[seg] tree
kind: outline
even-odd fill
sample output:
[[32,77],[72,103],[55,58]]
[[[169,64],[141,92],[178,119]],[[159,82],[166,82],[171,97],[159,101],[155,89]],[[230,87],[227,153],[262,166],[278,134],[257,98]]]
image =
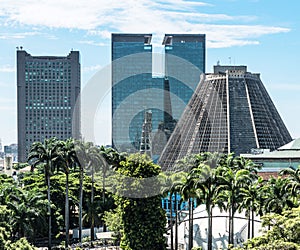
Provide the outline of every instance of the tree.
[[[264,228],[262,235],[247,241],[244,245],[243,249],[266,250],[264,249],[285,250],[296,250],[300,249],[300,207],[287,210],[282,212],[282,215],[276,214],[268,214],[262,217],[263,220],[262,224]],[[268,227],[271,230],[267,230]]]
[[234,216],[236,212],[239,208],[242,198],[240,190],[241,188],[251,184],[252,180],[251,175],[249,170],[241,167],[236,167],[233,155],[229,155],[227,161],[222,165],[218,169],[218,178],[219,184],[216,190],[217,199],[223,203],[225,208],[229,213],[229,239],[228,243],[231,245],[234,244]]
[[[119,180],[115,199],[120,211],[123,225],[123,235],[121,241],[121,248],[125,250],[134,250],[138,249],[149,250],[162,250],[166,249],[164,236],[166,223],[165,211],[161,207],[161,199],[159,195],[153,196],[145,196],[145,190],[156,188],[156,182],[151,187],[143,185],[143,180],[148,178],[155,177],[161,172],[160,167],[151,161],[148,156],[139,154],[134,154],[127,157],[126,160],[120,163],[121,166],[118,170],[119,176]],[[135,197],[146,197],[144,198],[132,198],[124,196],[122,192],[125,188],[129,193],[138,195]],[[130,177],[130,181],[128,181],[128,177]],[[147,184],[151,184],[151,182],[147,182]]]
[[[108,172],[113,165],[114,165],[118,166],[120,158],[120,157],[117,151],[116,151],[112,148],[106,148],[103,146],[101,146],[100,149],[101,166],[102,176],[102,206],[105,206],[106,198],[105,193],[106,195],[106,180]],[[106,230],[106,226],[104,222],[103,224],[103,229],[104,233]]]
[[100,170],[103,159],[100,154],[99,150],[100,149],[95,146],[91,146],[89,150],[88,156],[89,158],[88,170],[90,171],[91,179],[91,192],[90,201],[91,221],[90,229],[91,233],[91,242],[95,241],[94,240],[94,236],[95,218],[95,204],[94,200],[95,196],[94,192],[95,190],[95,173]]
[[194,155],[190,155],[184,158],[177,163],[176,169],[188,170],[189,174],[188,174],[186,182],[183,186],[181,191],[184,199],[189,199],[189,231],[191,232],[189,235],[189,249],[192,249],[193,245],[193,233],[192,235],[193,227],[193,200],[197,199],[197,204],[205,203],[208,216],[208,249],[212,249],[212,208],[214,204],[215,194],[216,189],[217,185],[216,178],[216,169],[222,157],[223,156],[217,153],[211,153],[207,152]]
[[93,146],[91,142],[83,143],[85,142],[76,141],[75,144],[76,142],[75,148],[79,164],[79,168],[80,172],[79,177],[79,217],[79,242],[82,243],[82,222],[83,214],[82,216],[83,206],[83,185],[84,171],[90,164],[89,149]]
[[296,197],[300,195],[300,167],[299,165],[297,169],[296,169],[292,167],[288,168],[285,169],[280,172],[280,175],[284,176],[286,175],[289,181],[287,184],[286,189],[291,191],[292,195],[293,195]]
[[256,211],[257,215],[261,206],[260,202],[261,202],[260,196],[262,195],[261,192],[263,183],[263,179],[261,177],[251,183],[251,184],[240,188],[240,190],[242,197],[242,202],[240,208],[242,209],[246,209],[248,216],[248,239],[253,238],[254,236],[254,216]]
[[[188,202],[189,216],[188,215],[189,221],[188,220],[189,227],[188,249],[192,249],[193,247],[193,212],[194,200],[197,196],[194,183],[194,179],[189,175],[188,174],[186,178],[184,181],[180,186],[180,194],[182,195],[182,199]],[[178,161],[175,165],[175,171],[185,171],[189,173],[195,168],[202,162],[206,159],[206,154],[199,154],[197,155],[189,155]]]
[[12,228],[12,236],[18,236],[18,238],[25,237],[32,239],[40,234],[38,233],[43,231],[44,226],[46,223],[47,201],[42,193],[35,190],[28,191],[18,188],[16,193],[11,193],[8,198],[8,202],[7,206],[12,212],[12,216],[10,221]]
[[296,206],[294,197],[288,191],[287,187],[288,187],[289,180],[288,179],[284,179],[280,177],[277,178],[271,177],[265,184],[262,189],[262,191],[264,194],[264,200],[265,198],[264,207],[264,211],[267,213],[273,212],[279,214],[281,214],[284,209],[287,208],[292,208]]
[[31,163],[33,168],[40,164],[44,165],[43,166],[44,172],[47,188],[48,210],[48,249],[51,249],[52,244],[51,243],[52,232],[51,222],[52,218],[51,217],[51,202],[50,187],[51,189],[50,177],[57,161],[58,157],[58,141],[55,137],[50,139],[45,139],[44,143],[38,142],[33,143],[33,145],[31,146],[28,158],[28,162]]
[[79,162],[76,153],[75,148],[75,144],[73,139],[69,139],[65,141],[60,141],[59,146],[59,160],[64,173],[65,173],[66,182],[65,185],[65,229],[66,235],[65,248],[68,249],[69,243],[69,208],[70,210],[69,201],[69,174],[71,167],[75,168],[74,167],[79,165]]
[[164,174],[160,174],[162,181],[164,184],[161,192],[163,196],[164,197],[168,196],[169,197],[170,209],[169,219],[170,223],[169,222],[171,233],[171,250],[173,250],[174,248],[174,241],[173,222],[174,218],[173,217],[173,209],[172,202],[174,196],[174,204],[175,224],[175,250],[179,249],[178,248],[178,208],[179,200],[177,199],[177,195],[180,191],[182,187],[186,182],[187,173],[183,172],[174,172],[176,173]]
[[193,180],[196,191],[197,196],[201,203],[205,203],[206,209],[208,216],[208,243],[207,241],[208,246],[207,250],[212,250],[212,209],[214,205],[215,201],[215,193],[217,186],[217,182],[216,169],[210,167],[209,165],[205,164],[201,164],[196,168],[192,169],[190,175],[192,180]]

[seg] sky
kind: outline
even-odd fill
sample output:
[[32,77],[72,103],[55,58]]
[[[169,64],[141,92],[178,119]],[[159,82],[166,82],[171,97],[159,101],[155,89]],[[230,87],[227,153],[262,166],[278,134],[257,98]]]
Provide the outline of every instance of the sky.
[[[293,138],[300,138],[300,81],[298,76],[300,63],[300,20],[299,15],[300,1],[264,0],[209,0],[205,1],[177,0],[66,0],[0,0],[0,138],[4,146],[17,142],[17,110],[16,65],[16,47],[20,46],[33,56],[48,55],[66,56],[72,49],[80,51],[81,59],[81,83],[83,89],[95,73],[111,63],[111,33],[152,33],[155,50],[159,50],[164,33],[187,33],[206,34],[206,72],[212,72],[213,65],[219,61],[221,65],[247,65],[250,72],[259,73],[264,84]],[[110,144],[110,124],[109,97],[100,108],[97,120],[98,134],[96,139],[98,144]]]

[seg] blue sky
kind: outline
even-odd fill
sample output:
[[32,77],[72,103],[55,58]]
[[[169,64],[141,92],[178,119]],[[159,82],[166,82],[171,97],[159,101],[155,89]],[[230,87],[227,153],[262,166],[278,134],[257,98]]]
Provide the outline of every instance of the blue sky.
[[[300,107],[300,83],[298,75],[300,63],[300,34],[299,1],[259,0],[214,0],[202,1],[168,0],[164,1],[156,0],[50,0],[0,0],[0,137],[4,145],[17,142],[16,81],[16,47],[21,46],[32,55],[67,55],[71,49],[79,50],[81,54],[82,86],[99,70],[110,63],[110,32],[147,33],[152,33],[155,37],[152,43],[159,48],[164,33],[201,33],[206,34],[207,42],[207,53],[206,66],[207,72],[211,72],[214,64],[218,61],[222,64],[248,65],[248,71],[261,73],[261,77],[268,91],[293,138],[300,137],[300,119],[298,114]],[[99,144],[106,144],[110,143],[109,111],[105,105],[99,122],[101,132],[97,140]]]

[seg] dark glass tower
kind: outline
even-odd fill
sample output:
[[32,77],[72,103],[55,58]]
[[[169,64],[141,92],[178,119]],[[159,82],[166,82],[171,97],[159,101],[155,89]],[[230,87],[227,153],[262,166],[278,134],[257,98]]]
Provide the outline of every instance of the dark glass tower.
[[182,100],[185,105],[187,105],[199,82],[201,73],[205,73],[205,35],[201,34],[166,34],[163,41],[163,45],[165,46],[165,75],[168,77],[170,86],[170,91],[173,95],[171,96],[172,110],[174,119],[178,120],[182,114],[183,110],[182,105],[179,105],[178,100]]
[[17,84],[18,106],[18,159],[21,163],[26,161],[28,152],[33,142],[38,141],[43,142],[45,138],[56,137],[59,139],[76,138],[80,138],[80,103],[77,101],[80,94],[80,72],[79,51],[71,51],[68,56],[32,56],[23,50],[17,50]]
[[[163,99],[159,96],[155,96],[155,87],[161,90],[163,81],[160,78],[152,80],[152,55],[151,34],[112,34],[112,142],[113,146],[120,151],[135,152],[139,151],[139,145],[141,136],[145,110],[151,109],[154,123],[158,120],[162,120],[162,115],[158,114],[159,109],[153,109],[152,101],[158,101]],[[157,103],[158,108],[163,106]],[[160,96],[162,93],[158,93]]]
[[159,160],[159,164],[165,169],[169,169],[173,167],[176,161],[190,154],[196,154],[202,152],[213,152],[228,153],[233,152],[237,154],[246,153],[250,152],[252,148],[256,148],[269,149],[273,150],[291,141],[292,139],[277,110],[261,80],[259,74],[254,74],[247,72],[247,66],[218,66],[214,66],[214,73],[204,75],[183,114],[165,148]]
[[[135,152],[139,151],[140,145],[139,146],[142,130],[143,118],[146,110],[151,110],[152,114],[152,122],[153,134],[159,129],[164,133],[165,128],[170,135],[170,128],[175,127],[172,122],[179,119],[185,107],[193,93],[199,81],[200,75],[205,69],[205,35],[165,35],[163,43],[165,47],[165,76],[153,78],[152,73],[152,56],[151,34],[112,34],[112,143],[114,147],[120,151]],[[165,137],[163,147],[169,135],[160,135],[159,138]],[[151,148],[158,149],[157,143]],[[157,150],[152,154],[157,155]]]

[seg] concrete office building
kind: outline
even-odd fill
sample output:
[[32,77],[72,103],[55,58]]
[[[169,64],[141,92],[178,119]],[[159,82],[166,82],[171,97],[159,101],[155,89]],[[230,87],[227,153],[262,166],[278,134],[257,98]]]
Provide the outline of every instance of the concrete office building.
[[214,67],[214,73],[203,75],[201,80],[165,148],[159,160],[159,164],[165,169],[172,168],[177,159],[180,159],[189,154],[196,154],[202,152],[213,152],[228,153],[233,152],[237,155],[250,152],[252,148],[257,148],[274,150],[291,141],[292,139],[277,110],[262,82],[259,74],[248,73],[246,66],[222,66],[218,65]]
[[[151,111],[152,115],[152,122],[153,134],[159,128],[165,128],[167,123],[171,120],[178,120],[192,95],[199,81],[200,76],[205,70],[205,35],[191,34],[166,34],[163,40],[164,50],[164,75],[160,77],[155,77],[152,71],[153,65],[153,48],[151,43],[152,39],[152,34],[112,34],[112,145],[120,151],[135,152],[140,150],[140,141],[145,111]],[[166,98],[171,100],[168,102],[165,101]],[[167,126],[168,130],[173,126]],[[157,148],[154,144],[153,149]]]
[[80,94],[80,56],[78,51],[72,51],[66,56],[32,56],[24,50],[18,48],[17,53],[17,84],[18,106],[18,152],[19,162],[25,162],[32,142],[39,141],[43,142],[47,138],[56,137],[59,139],[76,138],[80,138],[80,102],[76,103]]

